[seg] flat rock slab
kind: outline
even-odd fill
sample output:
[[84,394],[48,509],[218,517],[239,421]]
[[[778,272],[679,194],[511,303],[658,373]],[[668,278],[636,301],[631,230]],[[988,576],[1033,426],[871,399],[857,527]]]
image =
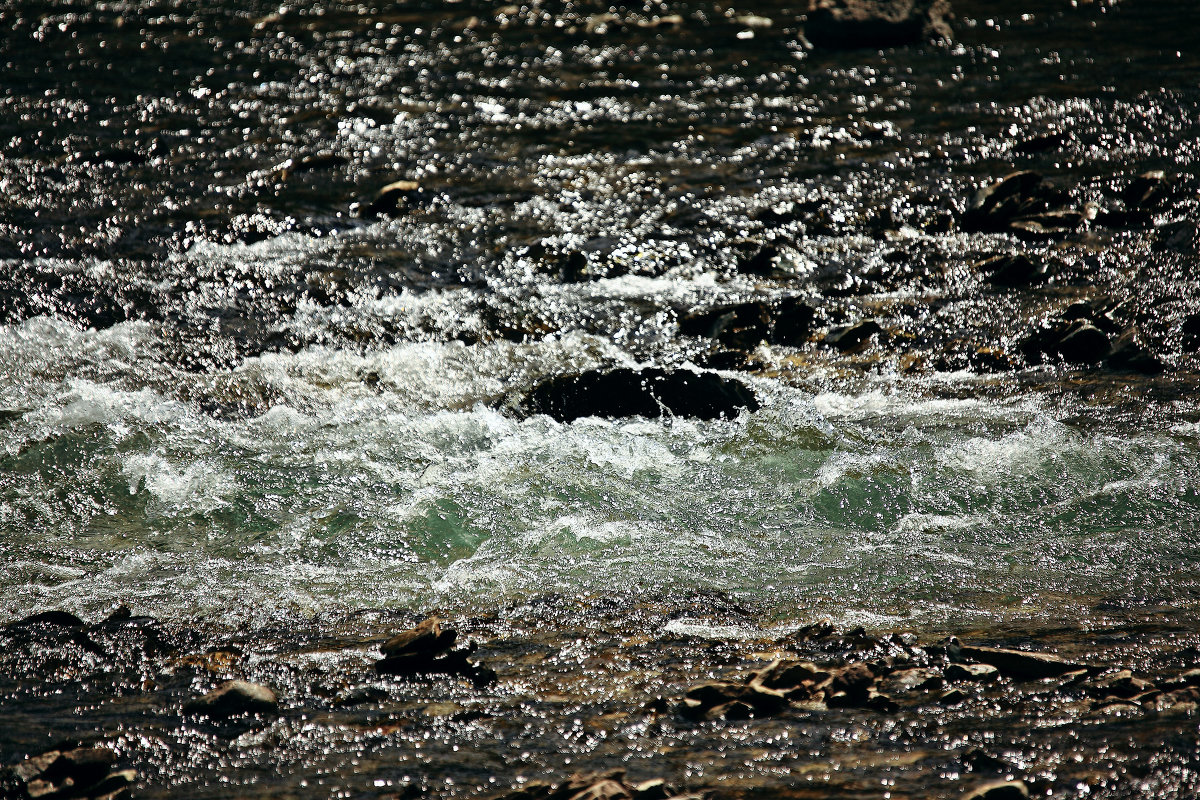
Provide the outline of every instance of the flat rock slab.
[[736,416],[741,410],[755,411],[761,406],[752,390],[740,381],[713,373],[679,370],[618,368],[610,371],[595,371],[555,377],[537,386],[526,399],[524,409],[527,414],[545,414],[561,422],[592,416],[608,418],[640,416],[652,418],[675,416],[705,419]]
[[1003,674],[1022,679],[1036,679],[1056,677],[1088,668],[1084,665],[1066,661],[1054,655],[999,648],[972,646],[963,645],[961,649],[961,656],[973,661],[994,666]]

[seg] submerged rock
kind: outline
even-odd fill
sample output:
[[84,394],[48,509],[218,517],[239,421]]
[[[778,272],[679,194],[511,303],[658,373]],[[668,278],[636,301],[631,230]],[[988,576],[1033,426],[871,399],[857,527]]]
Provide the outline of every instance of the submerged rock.
[[117,800],[128,796],[130,787],[137,778],[135,770],[110,771],[117,759],[113,751],[100,747],[81,747],[72,749],[56,749],[30,758],[5,771],[0,771],[0,796],[18,798],[84,798],[88,800]]
[[884,333],[882,326],[874,320],[866,320],[855,324],[835,327],[827,333],[824,340],[826,344],[844,352],[852,352],[865,348],[871,339]]
[[951,32],[948,20],[951,16],[949,0],[810,0],[804,32],[807,39],[815,46],[838,49],[861,48],[881,48],[907,45],[935,39],[951,39]]
[[685,335],[711,337],[727,347],[743,349],[752,349],[770,336],[773,322],[771,308],[760,300],[728,306],[721,306],[704,311],[691,313],[679,319],[679,331]]
[[369,199],[358,202],[354,209],[360,216],[393,216],[404,213],[418,205],[424,198],[424,192],[420,184],[411,180],[398,180],[384,186]]
[[529,414],[545,414],[561,422],[568,422],[582,417],[593,416],[610,418],[636,416],[656,418],[668,415],[706,419],[735,416],[742,410],[754,411],[761,407],[752,390],[740,381],[709,372],[681,370],[619,368],[607,371],[596,371],[554,377],[537,386],[525,400],[524,411]]
[[811,332],[816,310],[798,297],[786,297],[771,303],[758,300],[736,304],[719,306],[686,314],[679,319],[679,330],[684,335],[710,337],[730,348],[750,350],[763,341],[789,346],[800,346]]
[[987,276],[987,283],[996,286],[1018,288],[1030,286],[1044,282],[1047,277],[1044,265],[1023,254],[1007,254],[993,256],[975,264],[974,269]]
[[210,692],[185,704],[184,708],[185,712],[217,718],[274,711],[278,706],[278,700],[273,690],[265,685],[238,680],[225,682]]

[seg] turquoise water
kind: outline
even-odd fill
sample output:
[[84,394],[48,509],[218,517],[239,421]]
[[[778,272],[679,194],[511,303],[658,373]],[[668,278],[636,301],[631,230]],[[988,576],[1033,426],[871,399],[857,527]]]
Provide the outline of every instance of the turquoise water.
[[[93,616],[117,602],[166,618],[210,617],[250,621],[360,607],[476,608],[542,593],[667,592],[714,589],[753,599],[796,621],[828,614],[849,625],[953,624],[1062,615],[1087,620],[1099,603],[1174,604],[1185,614],[1197,589],[1200,435],[1190,403],[1161,404],[1144,424],[1099,406],[1028,392],[997,398],[977,376],[949,373],[921,381],[882,376],[836,390],[751,378],[765,408],[730,421],[584,419],[564,425],[543,417],[520,419],[505,410],[505,396],[526,390],[539,375],[621,355],[602,339],[572,334],[533,344],[410,343],[362,353],[320,347],[253,358],[226,372],[188,373],[161,360],[153,327],[126,322],[100,333],[37,317],[0,330],[4,419],[0,431],[0,591],[12,616],[55,607]],[[212,406],[234,398],[267,406],[263,412],[214,414]]]

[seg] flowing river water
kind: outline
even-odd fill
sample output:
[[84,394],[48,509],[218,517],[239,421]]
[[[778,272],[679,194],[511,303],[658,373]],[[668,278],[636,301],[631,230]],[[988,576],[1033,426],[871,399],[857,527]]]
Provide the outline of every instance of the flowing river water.
[[[949,753],[969,729],[905,735],[810,719],[802,746],[782,745],[788,726],[611,733],[594,726],[613,697],[666,695],[738,658],[823,617],[839,629],[985,637],[1055,636],[1061,651],[1096,654],[1100,638],[1136,641],[1110,663],[1181,667],[1200,618],[1200,420],[1196,162],[1200,157],[1200,17],[1185,4],[1127,0],[956,3],[953,42],[832,51],[806,47],[797,3],[672,3],[611,9],[585,3],[493,3],[25,2],[0,3],[0,608],[5,622],[56,608],[96,621],[121,604],[175,632],[238,638],[243,665],[224,677],[255,673],[291,687],[293,716],[262,731],[188,728],[156,713],[212,676],[158,679],[154,703],[125,700],[157,667],[140,662],[117,671],[13,661],[0,711],[20,723],[0,734],[6,764],[81,732],[104,733],[139,771],[143,796],[342,796],[487,794],[510,776],[624,764],[698,786],[738,773],[760,797],[802,780],[795,759],[835,761],[858,741],[929,741]],[[507,730],[438,708],[475,708],[462,687],[427,687],[425,729],[382,700],[370,722],[307,718],[304,669],[331,675],[366,652],[367,642],[436,609],[485,642],[511,636],[553,653],[520,687],[501,672]],[[1109,720],[1083,744],[1030,744],[1016,728],[999,733],[1054,796],[1187,797],[1197,787],[1196,723],[1129,735]],[[732,368],[762,406],[730,418],[549,418],[520,406],[537,383],[560,373],[645,366]],[[1072,232],[973,232],[961,222],[974,190],[1015,169],[1036,169],[1091,220]],[[1134,328],[1157,367],[1135,371],[1030,357],[1029,331],[1082,302],[1102,311],[1116,337]],[[816,315],[802,340],[722,346],[685,328],[695,311],[747,302],[804,302]],[[821,781],[833,797],[955,796],[955,769],[862,761]],[[611,647],[608,635],[694,643],[656,678],[582,667]],[[973,265],[991,254],[1019,252],[1048,265],[1049,280],[1031,288],[989,285]],[[1162,169],[1174,193],[1149,213],[1113,223],[1131,180]],[[419,182],[421,200],[392,218],[361,213],[376,190],[399,179]],[[850,353],[829,346],[826,332],[868,318],[886,332]],[[1120,743],[1102,780],[1066,769]],[[519,705],[521,689],[560,699],[550,712]],[[740,268],[763,245],[778,255],[767,272]]]

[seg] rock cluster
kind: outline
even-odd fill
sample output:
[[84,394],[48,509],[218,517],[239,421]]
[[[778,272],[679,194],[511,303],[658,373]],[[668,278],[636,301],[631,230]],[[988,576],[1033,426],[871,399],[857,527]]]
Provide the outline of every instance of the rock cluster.
[[753,673],[742,683],[721,681],[705,683],[689,688],[679,709],[683,715],[695,719],[741,719],[774,715],[794,704],[818,703],[830,707],[860,707],[883,711],[895,710],[895,703],[876,690],[878,676],[870,664],[856,662],[840,667],[823,669],[810,662],[785,660],[776,660],[764,669]]
[[31,800],[54,800],[58,798],[79,798],[83,800],[120,800],[129,796],[130,788],[138,776],[135,770],[113,770],[117,756],[110,750],[100,746],[52,750],[30,758],[0,773],[0,796],[7,798],[27,798]]
[[760,406],[752,390],[742,382],[710,372],[697,372],[681,369],[646,368],[642,369],[619,368],[606,371],[596,370],[573,375],[556,376],[538,385],[526,398],[523,409],[528,414],[545,414],[563,423],[587,416],[608,417],[642,416],[656,418],[668,415],[704,419],[735,416],[742,410],[756,411]]
[[477,686],[485,686],[495,681],[496,676],[493,670],[470,661],[468,657],[474,653],[475,647],[473,643],[465,649],[452,650],[458,636],[455,630],[442,627],[442,620],[432,615],[413,628],[400,632],[385,642],[381,647],[383,657],[375,663],[375,671],[380,674],[414,677],[437,675],[461,676],[469,679]]
[[1083,224],[1085,216],[1082,212],[1064,207],[1070,201],[1067,193],[1048,184],[1038,172],[1025,170],[1011,173],[979,189],[971,200],[962,219],[962,228],[972,232],[1007,232],[1030,235],[1062,234],[1074,231]]
[[1146,347],[1136,326],[1125,326],[1121,320],[1122,312],[1120,305],[1099,300],[1091,302],[1081,301],[1068,306],[1054,318],[1042,322],[1025,336],[1018,346],[1026,361],[1032,364],[1040,364],[1049,359],[1060,359],[1068,364],[1093,365],[1103,363],[1114,370],[1152,375],[1162,372],[1166,366]]
[[518,789],[499,796],[494,800],[701,800],[702,794],[681,794],[660,779],[654,779],[635,783],[627,781],[624,770],[615,770],[600,774],[576,775],[563,782],[555,783],[536,781],[528,783]]

